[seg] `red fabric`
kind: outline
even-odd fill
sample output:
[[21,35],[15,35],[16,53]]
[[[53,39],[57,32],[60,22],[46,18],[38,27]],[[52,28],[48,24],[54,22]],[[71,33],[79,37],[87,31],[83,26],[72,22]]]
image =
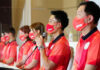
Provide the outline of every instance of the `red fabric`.
[[5,57],[3,61],[5,62],[5,60],[7,60],[11,57],[15,58],[14,59],[14,61],[10,64],[8,65],[13,65],[16,60],[17,56],[17,46],[18,46],[16,41],[14,41],[6,45],[6,47],[4,51],[4,54],[3,54]]
[[5,45],[3,42],[0,42],[0,59],[2,57],[2,53]]
[[27,55],[29,50],[31,47],[33,43],[31,42],[33,41],[28,41],[24,43],[21,47],[18,55],[18,59],[17,62],[21,61],[23,56],[23,55]]
[[[97,31],[90,36],[90,37],[85,40],[80,39],[80,42],[79,40],[78,44],[76,48],[76,52],[74,60],[74,65],[73,63],[74,69],[75,70],[84,70],[86,64],[95,65],[97,66],[97,69],[95,70],[100,70],[100,39],[99,41],[100,37],[100,32],[98,31]],[[89,43],[90,43],[88,46],[88,48],[86,48],[86,44]]]
[[[33,52],[34,47],[36,47],[36,45],[34,45],[30,49],[28,53],[28,56],[32,53],[32,55],[28,58],[28,60],[26,61],[25,65],[23,66],[26,67],[27,65],[30,64],[32,61],[34,59],[38,61],[38,64],[35,67],[29,70],[39,70],[40,67],[40,53],[37,47],[34,52]],[[33,53],[32,52],[33,52]]]
[[[53,61],[56,65],[52,70],[66,70],[69,62],[70,56],[71,51],[70,50],[69,44],[65,37],[64,36],[62,37],[54,44],[50,43],[48,49],[46,51],[46,55],[47,55],[49,60]],[[41,70],[45,70],[45,68],[43,67],[41,67]]]
[[5,58],[6,54],[6,51],[9,45],[9,43],[7,43],[4,48],[2,52],[2,58]]
[[33,32],[32,30],[29,34],[29,38],[33,40],[33,38],[34,40],[37,35],[38,34],[33,33]]
[[88,17],[85,17],[81,18],[75,17],[73,21],[73,26],[75,30],[80,31],[85,27],[88,25],[88,24],[83,21]]

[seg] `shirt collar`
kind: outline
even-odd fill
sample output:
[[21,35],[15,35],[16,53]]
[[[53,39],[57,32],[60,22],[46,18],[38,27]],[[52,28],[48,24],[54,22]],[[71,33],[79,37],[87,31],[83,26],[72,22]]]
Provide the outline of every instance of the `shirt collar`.
[[64,37],[64,33],[61,33],[60,35],[56,37],[56,39],[51,42],[54,43],[58,41],[63,35]]
[[96,27],[90,31],[87,35],[83,36],[82,37],[83,40],[85,40],[95,32],[97,31],[97,27]]

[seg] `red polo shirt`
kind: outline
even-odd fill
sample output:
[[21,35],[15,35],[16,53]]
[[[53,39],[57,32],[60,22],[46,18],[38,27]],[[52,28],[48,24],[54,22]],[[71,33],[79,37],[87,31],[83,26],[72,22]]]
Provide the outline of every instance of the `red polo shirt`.
[[0,42],[0,59],[2,56],[2,52],[4,48],[5,45],[4,42]]
[[35,50],[36,45],[34,44],[30,49],[28,53],[29,58],[27,60],[24,66],[25,67],[32,62],[33,59],[37,60],[38,62],[36,66],[29,70],[39,70],[40,66],[40,53],[37,47]]
[[78,43],[77,47],[76,48],[76,52],[74,60],[74,65],[73,63],[74,70],[84,70],[86,64],[94,65],[98,68],[95,70],[100,70],[100,32],[96,29],[98,28],[94,28],[92,31],[85,36],[84,37],[82,36]]
[[[48,49],[46,50],[46,54],[49,60],[54,62],[56,65],[52,70],[66,70],[69,62],[70,56],[70,52],[71,54],[69,44],[63,33],[62,34],[58,36],[55,40],[50,43]],[[45,70],[45,69],[42,65],[41,70]]]
[[17,54],[17,46],[18,46],[16,41],[11,41],[13,42],[9,43],[5,46],[4,53],[3,54],[5,58],[3,60],[4,63],[6,59],[7,60],[11,57],[15,58],[14,59],[14,61],[10,64],[8,65],[13,65],[16,60]]
[[17,62],[20,62],[22,59],[23,55],[27,55],[29,50],[33,44],[32,41],[26,41],[21,47],[19,51]]

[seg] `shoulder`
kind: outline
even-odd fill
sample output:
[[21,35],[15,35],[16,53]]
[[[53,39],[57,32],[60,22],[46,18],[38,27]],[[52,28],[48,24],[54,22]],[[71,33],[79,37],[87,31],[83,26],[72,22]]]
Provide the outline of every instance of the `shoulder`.
[[56,46],[60,46],[65,47],[65,46],[69,47],[69,43],[67,39],[63,36],[62,38],[61,36],[61,40],[60,38],[57,43],[55,43]]
[[33,44],[33,42],[32,41],[28,41],[24,44],[29,45]]
[[64,37],[63,37],[56,43],[55,43],[54,47],[55,45],[55,49],[64,51],[65,50],[70,50],[69,44],[66,38]]
[[17,42],[15,41],[14,41],[9,44],[13,46],[18,46]]
[[98,31],[97,31],[94,36],[92,40],[92,44],[95,43],[100,43],[100,32]]

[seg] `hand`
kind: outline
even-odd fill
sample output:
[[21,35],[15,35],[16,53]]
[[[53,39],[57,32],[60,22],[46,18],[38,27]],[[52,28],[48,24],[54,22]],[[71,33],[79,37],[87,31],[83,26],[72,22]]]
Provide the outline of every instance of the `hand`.
[[42,36],[39,36],[38,38],[37,36],[35,40],[38,47],[42,46],[44,41]]
[[24,69],[24,65],[23,65],[19,68]]
[[17,62],[15,63],[16,67],[20,68],[21,65],[20,62]]
[[24,66],[24,69],[29,70],[30,68],[26,66]]

